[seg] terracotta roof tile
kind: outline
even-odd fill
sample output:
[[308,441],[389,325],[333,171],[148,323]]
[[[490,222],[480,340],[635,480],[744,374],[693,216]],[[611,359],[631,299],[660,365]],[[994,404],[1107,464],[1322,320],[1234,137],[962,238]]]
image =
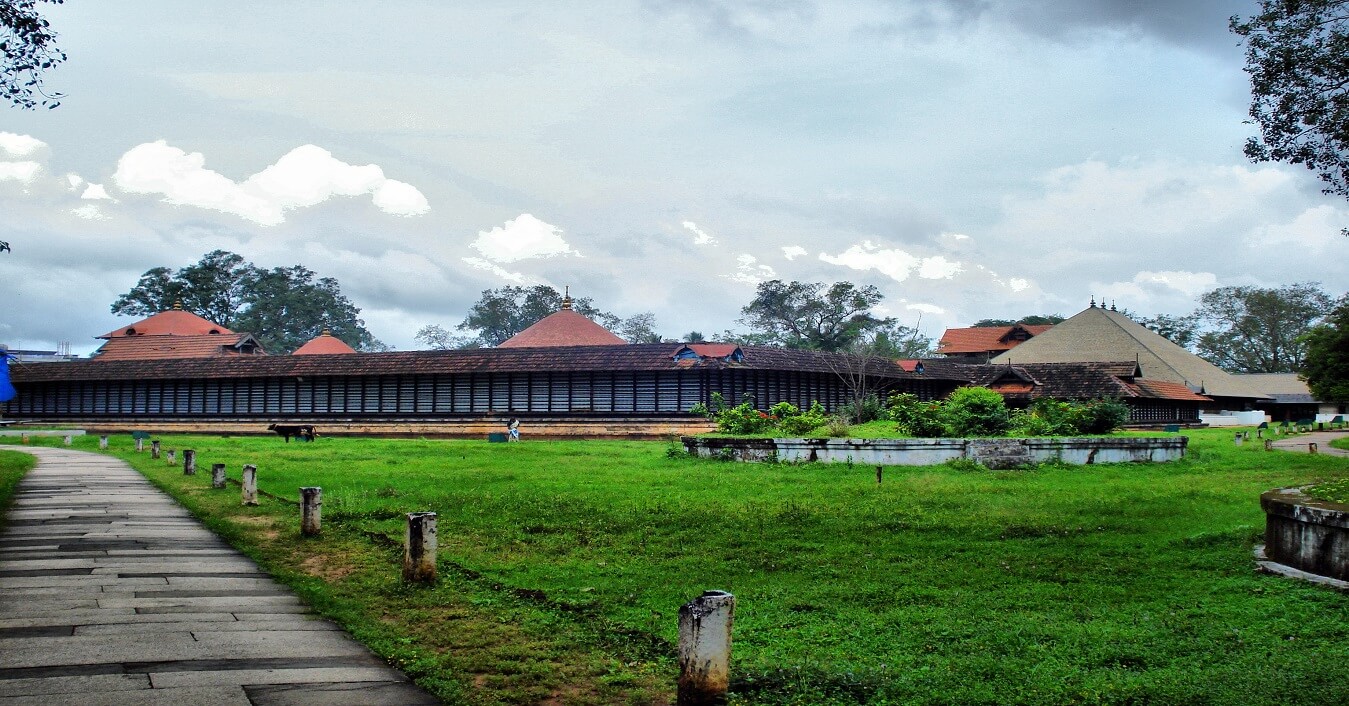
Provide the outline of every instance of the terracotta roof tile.
[[147,318],[119,328],[97,337],[108,339],[135,336],[173,335],[184,336],[212,334],[233,334],[233,331],[186,311],[175,309],[157,313]]
[[547,316],[499,345],[498,348],[518,348],[541,347],[611,345],[628,345],[627,342],[585,316],[570,309],[563,309]]
[[1051,325],[1019,325],[995,327],[978,327],[946,329],[938,344],[938,352],[944,354],[995,353],[1009,350],[1023,342],[1018,340],[1005,340],[1014,329],[1023,329],[1032,336],[1039,335],[1053,326]]
[[256,343],[250,334],[231,334],[224,335],[170,335],[130,336],[111,338],[97,351],[91,361],[103,365],[115,361],[152,360],[193,358],[206,358],[228,356],[257,355],[242,352],[238,347],[241,343]]
[[355,349],[326,331],[309,341],[294,351],[292,355],[323,355],[356,353]]

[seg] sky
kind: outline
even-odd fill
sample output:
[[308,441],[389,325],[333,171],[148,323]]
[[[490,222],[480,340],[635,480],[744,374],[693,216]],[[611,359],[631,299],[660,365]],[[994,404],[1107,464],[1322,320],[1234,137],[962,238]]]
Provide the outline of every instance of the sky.
[[66,95],[55,110],[0,108],[0,241],[0,341],[12,348],[94,350],[97,336],[132,320],[110,314],[110,304],[152,267],[180,268],[222,248],[264,267],[299,265],[338,280],[375,337],[399,350],[417,349],[414,333],[427,324],[455,327],[486,288],[547,283],[624,317],[650,310],[665,337],[731,330],[760,282],[770,279],[871,284],[886,296],[880,312],[932,336],[979,319],[1081,311],[1093,297],[1142,314],[1186,313],[1212,287],[1318,281],[1334,295],[1349,290],[1349,201],[1329,195],[1305,168],[1247,161],[1249,87],[1242,48],[1226,22],[1256,8],[1247,0],[1118,0],[659,1],[556,3],[304,2],[160,2],[111,0],[44,7],[69,60],[46,76],[47,88]]

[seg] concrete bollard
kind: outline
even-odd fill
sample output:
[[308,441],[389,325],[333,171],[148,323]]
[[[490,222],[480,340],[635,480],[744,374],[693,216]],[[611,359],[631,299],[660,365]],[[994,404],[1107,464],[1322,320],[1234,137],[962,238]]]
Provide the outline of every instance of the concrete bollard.
[[195,475],[196,471],[196,462],[195,451],[190,449],[183,449],[183,469],[185,475]]
[[28,433],[21,433],[21,444],[30,444],[30,439]]
[[1308,454],[1318,454],[1318,444],[1315,442],[1308,442]]
[[405,552],[403,566],[403,581],[413,583],[434,583],[436,579],[437,529],[437,514],[433,512],[407,513],[407,526],[405,536]]
[[161,457],[161,442],[158,440],[152,440],[151,445],[151,458],[156,460]]
[[221,463],[212,464],[211,470],[212,472],[212,485],[213,489],[222,489],[226,487],[226,469],[225,464]]
[[1257,429],[1257,439],[1259,439],[1263,438],[1263,429]]
[[175,465],[176,461],[176,451],[172,449],[169,449],[165,451],[166,464],[171,465]]
[[257,470],[255,465],[244,465],[242,473],[242,504],[254,506],[258,505],[257,485]]
[[1266,439],[1264,442],[1264,447],[1265,451],[1272,451],[1274,447],[1273,446],[1273,441],[1270,439]]
[[681,607],[679,611],[679,624],[678,661],[680,673],[678,678],[677,701],[678,706],[705,706],[725,704],[729,683],[729,670],[735,602],[734,596],[726,591],[711,590],[704,592],[702,596]]
[[876,466],[876,482],[879,486],[882,482],[883,474],[883,466]]
[[1239,446],[1244,443],[1244,435],[1240,432],[1236,432],[1234,439],[1234,444]]
[[73,442],[73,438],[72,435],[65,435],[63,438],[63,445],[68,446],[72,446]]
[[101,435],[99,438],[99,449],[108,449],[109,445],[109,437],[105,435]]
[[321,521],[322,491],[321,487],[300,487],[302,516],[301,527],[301,535],[309,537],[318,536],[321,531]]
[[144,451],[144,440],[141,438],[135,438],[135,449],[138,453]]

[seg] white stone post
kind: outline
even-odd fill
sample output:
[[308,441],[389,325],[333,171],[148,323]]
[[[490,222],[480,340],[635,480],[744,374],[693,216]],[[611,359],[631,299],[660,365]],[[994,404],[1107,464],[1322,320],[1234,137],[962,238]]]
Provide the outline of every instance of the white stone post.
[[185,475],[195,475],[196,471],[196,462],[195,451],[190,449],[183,449],[183,466]]
[[165,451],[166,464],[170,465],[174,465],[176,462],[176,451],[172,449],[169,449]]
[[144,451],[144,440],[139,437],[135,439],[135,449],[138,453]]
[[725,704],[729,681],[729,670],[735,602],[734,596],[726,591],[709,590],[700,597],[681,607],[679,613],[678,661],[680,672],[678,679],[677,702],[678,706],[708,706]]
[[152,440],[151,445],[151,458],[156,460],[161,457],[161,442],[158,440]]
[[1234,439],[1234,444],[1238,446],[1243,445],[1244,441],[1244,435],[1240,432],[1236,432]]
[[308,537],[318,536],[321,531],[321,519],[322,491],[321,487],[300,487],[302,513],[301,534]]
[[1318,444],[1315,442],[1308,442],[1308,450],[1309,454],[1318,454]]
[[222,489],[226,487],[226,466],[222,463],[212,464],[212,487],[215,489]]
[[108,449],[109,445],[109,437],[105,435],[101,435],[99,438],[99,449]]
[[407,526],[405,534],[405,552],[403,566],[403,581],[411,583],[434,583],[436,579],[437,529],[437,514],[433,512],[407,513]]
[[73,438],[72,435],[65,435],[63,438],[63,444],[66,446],[72,446],[73,442]]
[[1264,439],[1264,447],[1265,451],[1273,451],[1273,440],[1269,439]]
[[242,473],[242,504],[254,506],[258,505],[257,485],[257,470],[255,465],[244,465]]

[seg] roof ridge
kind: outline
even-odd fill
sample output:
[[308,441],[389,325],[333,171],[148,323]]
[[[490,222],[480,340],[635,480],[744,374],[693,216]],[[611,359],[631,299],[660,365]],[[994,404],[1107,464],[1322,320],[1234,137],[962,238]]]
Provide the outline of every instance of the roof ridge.
[[[1167,368],[1177,375],[1188,384],[1192,384],[1187,375],[1177,369],[1161,356],[1154,352],[1149,344],[1127,328],[1123,326],[1106,312],[1103,308],[1102,313],[1106,313],[1106,319],[1139,344]],[[1175,344],[1164,337],[1162,337],[1158,334],[1159,337],[1175,346]],[[1145,330],[1149,330],[1130,319],[1129,320]],[[1112,312],[1122,316],[1128,316],[1118,312]]]

